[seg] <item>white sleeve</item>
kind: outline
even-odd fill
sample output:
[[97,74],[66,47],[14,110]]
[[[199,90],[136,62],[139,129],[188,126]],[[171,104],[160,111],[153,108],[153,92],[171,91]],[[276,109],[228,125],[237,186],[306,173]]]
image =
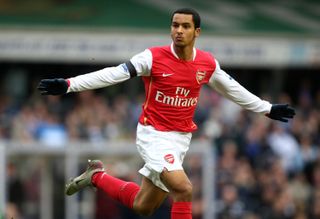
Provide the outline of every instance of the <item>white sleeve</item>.
[[242,86],[230,76],[220,68],[220,66],[216,59],[216,69],[210,79],[209,84],[212,87],[217,91],[223,96],[236,103],[242,107],[248,110],[258,113],[265,114],[270,112],[272,105],[268,101],[262,100],[258,97],[250,92]]
[[150,76],[151,69],[152,65],[152,54],[150,50],[148,49],[147,49],[142,52],[132,57],[130,61],[133,65],[134,66],[137,73],[137,76]]
[[[76,92],[93,89],[96,89],[109,86],[115,84],[122,82],[126,80],[130,79],[130,71],[125,63],[124,63],[114,67],[109,67],[93,72],[81,75],[68,79],[70,84],[67,92]],[[146,76],[150,75],[151,68],[152,62],[152,55],[150,50],[146,50],[132,57],[130,61],[135,69],[137,76]]]
[[69,87],[67,92],[76,92],[93,89],[96,89],[109,86],[115,84],[122,82],[129,79],[130,78],[130,74],[125,64],[122,64],[115,67],[109,67],[93,72],[81,75],[71,78],[67,79],[69,80]]

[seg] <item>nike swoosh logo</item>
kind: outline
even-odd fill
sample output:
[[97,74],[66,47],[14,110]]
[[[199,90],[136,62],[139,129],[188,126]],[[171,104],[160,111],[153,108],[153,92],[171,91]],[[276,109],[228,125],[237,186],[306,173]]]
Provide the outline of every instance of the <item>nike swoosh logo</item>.
[[168,77],[172,75],[174,74],[172,73],[168,73],[170,74],[166,73],[163,73],[162,76],[164,77]]

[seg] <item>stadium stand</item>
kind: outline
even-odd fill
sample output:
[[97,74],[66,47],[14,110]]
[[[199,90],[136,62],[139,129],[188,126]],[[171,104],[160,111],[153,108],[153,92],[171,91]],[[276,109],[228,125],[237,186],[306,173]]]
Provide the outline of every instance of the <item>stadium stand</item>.
[[0,6],[0,25],[14,27],[34,27],[38,28],[51,26],[61,28],[79,28],[126,29],[136,29],[142,31],[167,31],[168,21],[162,17],[167,17],[173,9],[184,6],[193,7],[197,9],[204,17],[203,22],[206,32],[219,33],[246,34],[264,34],[268,33],[297,34],[320,34],[320,5],[319,1],[313,0],[275,0],[265,1],[235,0],[219,1],[201,0],[203,1],[191,0],[184,1],[180,0],[138,0],[108,1],[98,0],[90,1],[90,4],[83,0],[27,0],[23,1],[15,0],[2,0]]

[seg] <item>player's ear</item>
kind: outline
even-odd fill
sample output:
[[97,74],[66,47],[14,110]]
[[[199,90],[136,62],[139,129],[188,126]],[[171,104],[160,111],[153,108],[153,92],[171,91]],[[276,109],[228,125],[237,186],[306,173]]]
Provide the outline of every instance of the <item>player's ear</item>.
[[201,31],[200,27],[198,28],[196,28],[195,31],[195,35],[196,37],[200,36]]

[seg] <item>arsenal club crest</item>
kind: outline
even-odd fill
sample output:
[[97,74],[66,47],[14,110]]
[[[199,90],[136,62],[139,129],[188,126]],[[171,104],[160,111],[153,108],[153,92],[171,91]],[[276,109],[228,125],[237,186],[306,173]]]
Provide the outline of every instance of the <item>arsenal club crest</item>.
[[199,85],[203,79],[204,79],[206,75],[206,71],[202,71],[198,70],[196,73],[196,79],[198,83]]
[[174,162],[174,156],[172,154],[168,154],[164,156],[165,161],[171,164],[175,163]]

